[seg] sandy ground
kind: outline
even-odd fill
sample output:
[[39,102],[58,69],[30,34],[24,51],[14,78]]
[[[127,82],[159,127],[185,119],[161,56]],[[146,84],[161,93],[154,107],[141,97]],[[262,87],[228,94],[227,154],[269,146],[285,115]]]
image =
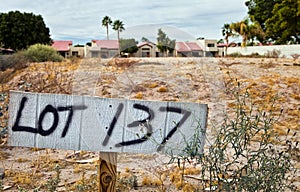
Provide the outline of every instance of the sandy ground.
[[[65,93],[71,94],[86,95],[114,98],[190,102],[208,103],[209,109],[207,132],[207,140],[212,141],[217,130],[224,117],[224,113],[233,99],[230,89],[230,83],[236,79],[248,87],[256,86],[256,96],[265,99],[270,94],[277,93],[287,98],[281,103],[284,108],[283,122],[279,127],[282,132],[286,127],[290,127],[292,131],[297,133],[297,140],[299,140],[300,124],[299,106],[300,102],[300,73],[299,60],[295,60],[280,58],[276,59],[258,58],[184,58],[137,58],[128,60],[124,63],[119,60],[84,59],[76,65],[65,68],[57,65],[60,70],[52,77],[49,70],[56,70],[55,67],[51,68],[43,64],[34,64],[16,75],[6,86],[14,90],[26,90],[38,92]],[[2,182],[8,188],[4,191],[18,191],[18,186],[39,186],[32,183],[44,180],[45,182],[55,175],[54,171],[56,163],[61,166],[61,179],[58,190],[63,191],[71,190],[71,185],[80,185],[83,178],[95,177],[98,173],[96,168],[98,157],[98,153],[43,149],[39,150],[35,149],[15,147],[10,147],[3,145],[0,149],[1,154],[0,167],[4,169],[6,174]],[[161,154],[125,154],[118,154],[118,161],[117,165],[120,179],[123,183],[121,191],[161,191],[161,185],[156,186],[155,179],[160,177],[164,170],[175,170],[175,164],[168,164],[169,157]],[[177,191],[176,186],[167,179],[163,186],[168,191]],[[148,177],[153,178],[152,186],[145,186],[143,182]],[[197,182],[197,175],[192,175],[186,179],[192,182]],[[129,186],[135,176],[137,181],[136,187]],[[167,91],[158,91],[161,87],[166,88]],[[300,168],[298,159],[295,167]],[[50,83],[52,87],[47,87]],[[16,174],[18,172],[23,174]]]

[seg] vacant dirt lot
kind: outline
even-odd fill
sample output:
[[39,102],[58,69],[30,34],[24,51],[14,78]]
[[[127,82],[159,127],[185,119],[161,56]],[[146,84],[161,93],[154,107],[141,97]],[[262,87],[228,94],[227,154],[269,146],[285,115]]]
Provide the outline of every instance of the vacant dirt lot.
[[[132,59],[115,59],[105,60],[95,59],[71,60],[60,63],[32,63],[26,68],[18,71],[14,71],[9,69],[1,74],[11,73],[8,82],[2,85],[2,92],[9,90],[86,95],[114,98],[191,102],[197,102],[209,104],[209,111],[207,133],[207,140],[212,141],[226,113],[232,108],[234,101],[234,88],[238,83],[243,89],[247,89],[252,97],[254,103],[266,108],[276,95],[278,99],[278,110],[283,110],[280,120],[275,127],[277,133],[284,136],[289,128],[292,134],[297,133],[293,141],[299,141],[300,123],[300,60],[296,60],[280,58],[273,59],[267,58],[136,58]],[[54,185],[57,169],[60,174],[60,179],[58,185],[58,191],[74,191],[95,190],[96,183],[98,154],[84,151],[79,152],[47,149],[35,149],[6,146],[6,140],[10,138],[4,136],[1,140],[0,157],[0,167],[5,171],[5,176],[2,182],[5,191],[17,191],[23,189],[29,190],[43,186],[42,191],[49,186]],[[119,173],[118,188],[122,191],[176,191],[178,187],[172,180],[178,172],[176,165],[166,163],[170,160],[167,156],[159,154],[119,154],[117,167]],[[190,165],[186,178],[187,183],[196,183],[198,179],[197,165]],[[298,169],[296,184],[299,185],[300,158],[298,153],[294,166]],[[3,97],[2,106],[8,103],[8,97]],[[4,114],[1,121],[6,122],[9,114]],[[180,189],[188,191],[188,187]]]

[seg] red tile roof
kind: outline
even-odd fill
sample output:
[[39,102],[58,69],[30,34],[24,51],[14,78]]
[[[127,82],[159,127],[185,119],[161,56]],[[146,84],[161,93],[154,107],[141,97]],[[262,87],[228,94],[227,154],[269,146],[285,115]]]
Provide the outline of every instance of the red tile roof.
[[72,41],[60,40],[54,40],[52,46],[54,48],[58,51],[69,51],[70,49],[70,47],[68,46],[72,45]]
[[197,43],[193,42],[176,42],[176,50],[179,52],[186,52],[195,51],[199,51],[203,50]]
[[228,45],[225,43],[220,43],[216,45],[218,46],[216,47],[226,47]]
[[187,45],[183,42],[176,42],[176,50],[179,52],[189,52],[190,50]]
[[189,46],[192,51],[201,51],[202,49],[197,43],[193,42],[187,42],[186,44]]
[[176,42],[176,50],[179,52],[186,52],[195,51],[199,51],[203,50],[197,43],[193,42]]
[[138,44],[137,47],[139,47],[139,48],[143,46],[147,45],[151,47],[155,46],[155,44],[151,42],[142,42]]
[[96,43],[98,47],[109,49],[119,49],[119,45],[118,40],[92,40],[92,42]]

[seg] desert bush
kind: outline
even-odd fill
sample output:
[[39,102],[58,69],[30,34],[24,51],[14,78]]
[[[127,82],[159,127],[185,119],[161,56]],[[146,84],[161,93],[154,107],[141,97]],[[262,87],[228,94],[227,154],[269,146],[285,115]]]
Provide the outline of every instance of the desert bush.
[[55,176],[48,179],[45,185],[45,186],[47,189],[47,191],[52,192],[58,191],[57,190],[58,185],[61,180],[60,177],[61,172],[60,168],[61,169],[59,165],[56,165],[55,170]]
[[28,59],[27,58],[24,54],[23,52],[18,52],[12,55],[0,55],[0,70],[3,71],[9,68],[20,69],[24,68],[26,67],[28,63]]
[[226,56],[233,57],[241,57],[242,55],[238,52],[234,52],[236,53],[229,54]]
[[41,44],[36,44],[31,46],[26,50],[24,52],[25,56],[32,62],[43,62],[47,61],[60,62],[64,59],[63,58],[62,56],[58,54],[56,50],[50,46]]
[[[179,165],[185,164],[180,162],[195,160],[201,165],[201,181],[203,188],[213,191],[285,191],[289,189],[293,191],[295,187],[292,182],[296,170],[293,166],[293,161],[294,151],[297,151],[297,144],[292,142],[296,134],[293,134],[292,137],[288,136],[290,131],[288,128],[285,137],[277,135],[274,131],[274,124],[280,120],[281,112],[278,113],[275,109],[277,100],[275,97],[270,104],[274,109],[262,110],[260,106],[255,106],[252,101],[250,94],[241,88],[239,82],[234,91],[236,101],[233,108],[228,109],[222,124],[219,128],[214,141],[210,143],[208,148],[205,152],[201,151],[201,143],[200,136],[204,132],[199,128],[195,128],[195,132],[194,137],[186,141],[186,147],[179,156],[171,156],[171,160],[177,160]],[[283,138],[285,142],[282,142]]]

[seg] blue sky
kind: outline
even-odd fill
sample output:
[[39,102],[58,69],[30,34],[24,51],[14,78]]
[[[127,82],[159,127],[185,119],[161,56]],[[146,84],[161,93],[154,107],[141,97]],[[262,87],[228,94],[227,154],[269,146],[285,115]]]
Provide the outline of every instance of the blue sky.
[[[151,40],[155,41],[158,28],[162,28],[170,38],[179,41],[193,40],[198,37],[203,37],[209,39],[222,39],[221,30],[223,24],[242,20],[247,14],[247,8],[245,5],[245,0],[188,0],[184,1],[180,0],[170,0],[166,1],[156,0],[149,1],[143,0],[102,0],[98,1],[92,0],[22,0],[0,0],[0,12],[5,12],[17,10],[24,12],[31,12],[37,15],[42,15],[46,24],[50,29],[51,38],[55,40],[72,40],[74,44],[84,44],[94,39],[106,39],[106,31],[105,27],[101,26],[101,21],[104,16],[109,15],[113,20],[120,19],[125,24],[125,31],[121,33],[121,37],[126,38],[134,38],[139,41],[144,36]],[[110,28],[110,39],[116,39],[116,33]]]

